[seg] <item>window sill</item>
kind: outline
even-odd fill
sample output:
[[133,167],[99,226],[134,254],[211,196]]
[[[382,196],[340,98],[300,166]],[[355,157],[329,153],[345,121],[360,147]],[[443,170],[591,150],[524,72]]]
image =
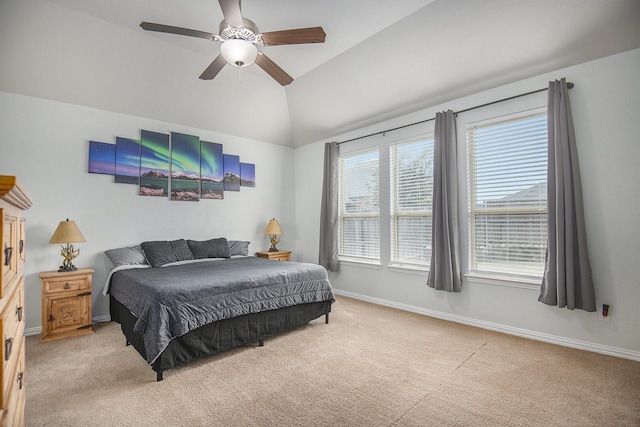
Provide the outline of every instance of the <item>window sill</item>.
[[424,275],[428,274],[428,268],[424,267],[416,266],[412,265],[394,264],[390,264],[386,266],[388,267],[389,271],[409,274]]
[[340,265],[341,264],[352,266],[368,268],[376,269],[380,269],[383,267],[379,261],[372,261],[353,258],[339,258]]
[[541,285],[541,279],[533,279],[497,276],[486,275],[475,273],[468,273],[464,275],[468,282],[472,284],[473,283],[508,287],[532,290],[539,290]]

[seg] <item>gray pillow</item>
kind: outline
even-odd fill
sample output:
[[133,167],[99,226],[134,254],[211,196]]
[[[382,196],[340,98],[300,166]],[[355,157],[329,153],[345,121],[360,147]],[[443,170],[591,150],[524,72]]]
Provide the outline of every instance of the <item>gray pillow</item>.
[[228,258],[230,257],[228,244],[226,238],[217,238],[204,241],[187,240],[187,243],[195,259],[212,258]]
[[229,256],[234,256],[239,255],[248,256],[248,247],[251,242],[245,241],[238,241],[230,240],[228,242],[229,252]]
[[118,248],[105,251],[105,253],[110,260],[116,267],[124,265],[146,265],[148,264],[144,253],[140,245],[136,245],[138,246]]
[[184,239],[180,239],[173,241],[150,241],[141,243],[141,247],[149,264],[153,267],[160,267],[163,265],[174,262],[194,259],[189,247]]

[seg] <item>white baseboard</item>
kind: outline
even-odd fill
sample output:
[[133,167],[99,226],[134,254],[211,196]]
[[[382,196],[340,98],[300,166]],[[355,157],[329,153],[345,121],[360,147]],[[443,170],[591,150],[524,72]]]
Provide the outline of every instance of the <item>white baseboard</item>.
[[584,341],[523,329],[475,319],[449,313],[437,311],[359,294],[341,290],[334,289],[335,294],[368,302],[428,316],[467,325],[540,341],[559,345],[593,352],[636,361],[640,361],[640,352]]
[[[40,335],[42,331],[42,326],[37,326],[39,327],[25,328],[23,334],[25,336]],[[111,321],[110,315],[105,315],[103,316],[93,317],[92,320],[93,323],[98,323],[107,322]]]

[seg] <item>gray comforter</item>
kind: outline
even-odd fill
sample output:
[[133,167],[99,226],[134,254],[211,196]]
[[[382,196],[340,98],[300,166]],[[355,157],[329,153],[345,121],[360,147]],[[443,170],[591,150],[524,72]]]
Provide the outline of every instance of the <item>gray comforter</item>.
[[333,300],[334,296],[325,268],[314,264],[275,261],[254,257],[244,257],[153,268],[122,270],[112,273],[109,293],[132,312],[138,319],[134,328],[135,332],[143,335],[148,363],[152,364],[174,337],[181,336],[192,330],[209,323],[242,315],[307,303]]

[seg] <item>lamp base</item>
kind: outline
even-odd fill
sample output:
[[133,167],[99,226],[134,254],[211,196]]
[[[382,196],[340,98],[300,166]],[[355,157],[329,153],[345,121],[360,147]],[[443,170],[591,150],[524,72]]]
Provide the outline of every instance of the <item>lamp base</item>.
[[271,235],[270,238],[271,248],[267,251],[272,252],[277,252],[278,250],[276,246],[279,242],[280,241],[277,235]]
[[72,265],[63,265],[59,267],[58,272],[68,272],[77,271],[78,269],[76,266]]

